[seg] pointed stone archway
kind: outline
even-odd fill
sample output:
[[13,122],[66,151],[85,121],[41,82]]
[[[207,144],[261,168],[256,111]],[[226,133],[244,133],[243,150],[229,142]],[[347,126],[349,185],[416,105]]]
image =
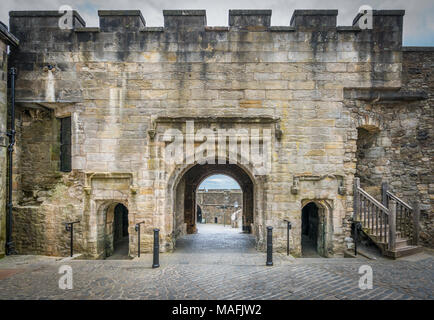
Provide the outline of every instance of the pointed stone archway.
[[226,175],[234,179],[240,186],[243,193],[242,213],[242,228],[243,232],[253,234],[256,240],[256,247],[261,250],[263,243],[263,228],[262,205],[257,205],[263,203],[263,193],[262,180],[253,175],[250,170],[242,165],[229,163],[221,164],[217,160],[215,164],[196,164],[185,166],[184,169],[178,168],[171,177],[172,191],[172,195],[169,199],[169,205],[173,205],[173,245],[175,246],[176,239],[181,236],[189,234],[193,234],[197,232],[197,213],[196,192],[199,186],[207,177],[218,174]]

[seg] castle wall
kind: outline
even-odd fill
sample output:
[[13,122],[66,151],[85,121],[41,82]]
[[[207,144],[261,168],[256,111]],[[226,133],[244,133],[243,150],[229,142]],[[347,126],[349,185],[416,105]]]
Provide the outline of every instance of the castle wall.
[[[173,250],[176,234],[183,233],[180,215],[176,210],[180,201],[175,192],[187,165],[170,165],[164,162],[164,130],[175,128],[186,134],[186,120],[195,120],[195,128],[227,129],[231,128],[260,129],[268,128],[271,132],[271,171],[264,175],[248,172],[253,182],[255,235],[260,248],[264,248],[265,226],[273,226],[274,250],[286,251],[286,219],[292,220],[291,247],[295,256],[301,253],[301,207],[312,199],[318,202],[327,224],[328,255],[341,254],[344,246],[343,240],[349,233],[352,210],[352,183],[356,172],[357,128],[363,114],[358,108],[358,100],[344,96],[345,88],[369,88],[398,89],[402,86],[402,11],[375,11],[373,30],[360,30],[358,26],[336,27],[337,10],[295,10],[290,26],[278,27],[270,26],[271,11],[232,10],[229,27],[208,27],[204,11],[164,11],[165,28],[147,28],[139,11],[101,11],[99,28],[85,28],[82,19],[75,12],[71,31],[58,28],[58,12],[10,12],[11,29],[22,41],[20,50],[13,50],[11,56],[20,73],[17,85],[17,97],[23,114],[31,107],[48,108],[54,118],[72,116],[72,173],[60,173],[54,164],[48,172],[61,176],[56,184],[29,185],[37,195],[40,187],[48,190],[36,206],[25,204],[23,191],[16,200],[16,221],[30,216],[24,212],[39,212],[35,216],[42,221],[40,238],[49,234],[44,229],[50,220],[50,242],[57,250],[40,249],[39,253],[62,254],[66,249],[62,220],[81,219],[77,244],[88,256],[101,257],[103,250],[104,210],[112,203],[124,203],[129,209],[130,252],[135,252],[136,235],[133,224],[143,221],[142,247],[145,253],[152,249],[152,228],[160,228],[162,252]],[[13,235],[23,251],[27,249],[24,223]],[[20,149],[25,150],[26,142],[19,140]]]
[[[202,213],[202,218],[205,219],[206,223],[215,223],[215,218],[217,218],[217,223],[222,224],[231,225],[231,217],[234,212],[242,208],[243,200],[243,195],[241,190],[232,189],[224,190],[214,190],[210,189],[205,191],[200,189],[197,193],[197,204],[201,207]],[[222,208],[223,204],[227,206],[226,208]],[[237,204],[237,207],[234,207],[235,203]]]

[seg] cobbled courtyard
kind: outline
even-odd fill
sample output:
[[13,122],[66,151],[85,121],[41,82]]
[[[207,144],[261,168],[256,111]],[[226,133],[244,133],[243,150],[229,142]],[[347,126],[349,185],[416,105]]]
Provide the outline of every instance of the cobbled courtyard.
[[[378,257],[377,261],[360,257],[356,259],[346,258],[294,258],[279,254],[274,254],[274,267],[265,267],[265,254],[258,252],[253,248],[254,240],[251,236],[227,227],[206,225],[200,228],[198,234],[186,236],[177,242],[177,250],[173,253],[160,255],[160,268],[152,269],[152,255],[144,255],[133,260],[71,260],[53,257],[33,256],[9,256],[0,260],[0,299],[218,299],[288,299],[292,300],[311,299],[434,299],[434,254],[429,250],[414,256],[393,261]],[[373,288],[366,290],[359,289],[359,268],[363,265],[370,265],[373,270]],[[71,266],[73,273],[73,289],[59,289],[59,268],[63,265]]]

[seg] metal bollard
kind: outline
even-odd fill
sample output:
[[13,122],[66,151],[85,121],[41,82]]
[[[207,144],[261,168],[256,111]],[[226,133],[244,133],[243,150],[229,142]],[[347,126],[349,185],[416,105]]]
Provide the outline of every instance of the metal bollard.
[[360,222],[356,222],[354,225],[354,253],[356,257],[357,255],[357,247],[358,235],[360,229],[361,231],[361,224]]
[[79,223],[81,221],[75,221],[73,222],[66,222],[65,225],[65,230],[70,232],[70,256],[73,257],[73,226],[75,223]]
[[135,230],[138,234],[138,252],[137,256],[140,257],[140,225],[144,223],[145,222],[140,222],[135,225]]
[[292,225],[290,221],[289,220],[285,220],[283,221],[287,222],[287,254],[288,256],[290,251],[289,242],[289,234],[290,230],[292,227]]
[[152,268],[157,268],[160,266],[159,261],[159,229],[155,228],[157,229],[154,229],[154,239],[153,258],[153,263]]
[[272,229],[274,229],[270,226],[268,226],[267,229],[267,259],[266,264],[267,266],[271,266],[273,265],[272,254]]

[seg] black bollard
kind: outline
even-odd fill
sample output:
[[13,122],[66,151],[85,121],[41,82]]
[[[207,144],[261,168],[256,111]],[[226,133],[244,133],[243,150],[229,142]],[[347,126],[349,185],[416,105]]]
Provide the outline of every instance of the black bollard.
[[73,257],[73,226],[75,223],[79,223],[81,221],[75,221],[73,222],[66,222],[65,225],[65,229],[70,232],[70,256]]
[[155,228],[157,229],[154,229],[154,239],[153,258],[153,263],[152,268],[157,268],[160,266],[159,263],[159,229]]
[[286,220],[283,221],[287,222],[287,254],[288,256],[290,251],[289,240],[289,233],[292,226],[290,221]]
[[272,243],[272,229],[274,229],[270,226],[268,226],[267,229],[267,259],[266,264],[267,266],[271,266],[273,265],[272,256],[272,248],[273,250]]

